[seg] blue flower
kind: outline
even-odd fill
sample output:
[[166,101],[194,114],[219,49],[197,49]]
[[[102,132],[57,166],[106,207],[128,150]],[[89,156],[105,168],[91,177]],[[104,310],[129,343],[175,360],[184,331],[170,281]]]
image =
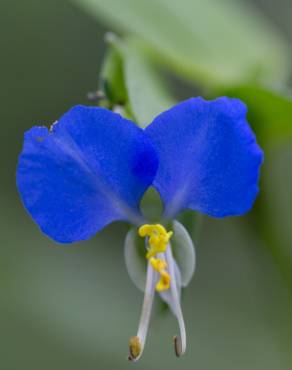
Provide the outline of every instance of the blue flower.
[[246,119],[246,107],[240,100],[223,97],[212,101],[196,98],[189,99],[162,113],[144,130],[117,114],[104,108],[79,106],[74,107],[49,129],[45,127],[34,127],[25,134],[24,146],[20,156],[17,171],[17,185],[23,204],[43,232],[58,243],[70,243],[88,239],[113,221],[123,220],[137,226],[141,237],[146,237],[147,258],[148,262],[143,312],[137,336],[130,339],[130,360],[137,360],[141,355],[145,342],[155,288],[169,304],[177,317],[181,331],[180,340],[176,340],[176,351],[179,356],[185,351],[185,331],[180,304],[180,271],[172,254],[171,243],[172,232],[167,232],[163,225],[148,225],[139,208],[140,200],[151,185],[158,191],[164,206],[163,223],[173,220],[182,210],[189,209],[215,217],[242,215],[251,208],[258,192],[259,169],[264,156]]

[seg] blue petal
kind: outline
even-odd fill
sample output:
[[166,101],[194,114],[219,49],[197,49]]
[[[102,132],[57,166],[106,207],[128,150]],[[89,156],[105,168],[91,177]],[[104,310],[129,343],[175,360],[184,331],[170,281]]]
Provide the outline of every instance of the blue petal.
[[19,158],[17,173],[17,185],[24,205],[43,232],[55,240],[64,243],[88,239],[106,225],[116,220],[127,220],[134,223],[140,223],[139,202],[143,194],[152,182],[156,172],[158,164],[156,153],[147,135],[133,123],[108,110],[101,108],[78,106],[73,108],[62,117],[57,124],[53,125],[50,131],[44,127],[35,127],[26,133],[23,150]]
[[259,168],[262,162],[263,156],[261,149],[257,144],[253,133],[246,120],[246,107],[240,100],[223,97],[212,101],[206,101],[201,98],[193,98],[179,104],[158,116],[146,130],[156,147],[160,161],[154,185],[164,201],[165,217],[171,218],[184,209],[196,210],[214,217],[222,217],[232,215],[241,215],[251,208],[258,192]]

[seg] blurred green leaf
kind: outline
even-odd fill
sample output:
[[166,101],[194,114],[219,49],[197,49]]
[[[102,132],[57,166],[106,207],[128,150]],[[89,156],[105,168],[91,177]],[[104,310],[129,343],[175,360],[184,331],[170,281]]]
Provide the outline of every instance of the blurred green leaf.
[[292,99],[279,93],[261,87],[253,86],[237,86],[220,92],[226,95],[240,98],[248,105],[248,118],[255,131],[260,142],[264,145],[276,144],[292,138]]
[[292,149],[290,145],[284,145],[272,150],[266,151],[265,156],[265,165],[263,168],[260,197],[257,201],[255,209],[251,216],[249,225],[265,244],[272,256],[278,268],[282,275],[283,281],[287,284],[292,294],[292,247],[291,211],[292,203],[291,195],[292,181],[292,174],[289,169],[292,158]]
[[[128,38],[125,42],[110,32],[106,38],[110,46],[118,53],[121,60],[121,64],[116,64],[115,67],[118,71],[118,75],[123,77],[123,89],[126,89],[126,95],[128,96],[127,103],[135,121],[143,128],[150,124],[154,117],[174,104],[173,99],[168,95],[162,81],[144,51],[140,46],[138,40],[134,38]],[[112,70],[111,75],[113,78],[117,73]],[[122,65],[122,74],[119,70],[120,65]]]
[[158,74],[139,46],[137,40],[130,39],[123,46],[124,69],[125,83],[129,98],[129,103],[133,114],[141,127],[145,127],[152,122],[153,118],[173,105],[174,101],[167,92]]
[[140,43],[144,42],[153,57],[171,68],[175,73],[193,81],[208,84],[228,84],[241,81],[266,79],[278,82],[286,76],[288,70],[287,61],[288,47],[267,21],[250,6],[243,2],[227,0],[207,0],[203,1],[195,0],[123,0],[74,0],[100,21],[111,26],[116,30],[133,34],[140,37]]

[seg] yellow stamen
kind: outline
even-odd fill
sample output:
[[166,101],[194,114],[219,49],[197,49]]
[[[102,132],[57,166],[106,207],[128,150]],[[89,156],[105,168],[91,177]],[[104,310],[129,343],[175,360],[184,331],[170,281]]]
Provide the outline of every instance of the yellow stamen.
[[149,259],[154,256],[158,253],[163,253],[166,251],[167,245],[173,233],[172,231],[168,232],[166,230],[162,225],[158,224],[151,225],[147,224],[141,226],[138,231],[140,236],[144,237],[148,236],[149,238],[148,242],[150,247],[146,256]]
[[159,224],[152,224],[154,225],[145,224],[139,228],[138,232],[141,237],[148,237],[148,243],[150,247],[145,257],[150,261],[152,268],[157,271],[160,275],[160,279],[156,285],[156,290],[160,292],[166,290],[170,288],[170,282],[171,278],[167,270],[167,264],[165,260],[160,258],[153,258],[159,253],[163,253],[166,251],[168,243],[173,233],[172,231],[167,232],[163,226]]
[[156,285],[156,290],[159,292],[166,290],[170,288],[170,281],[171,279],[169,273],[166,271],[161,271],[160,274],[161,278],[160,279]]
[[158,271],[156,272],[161,272],[161,271],[166,269],[167,268],[167,264],[165,260],[157,258],[151,257],[150,260],[150,262],[154,270]]
[[169,289],[170,285],[170,278],[171,280],[169,273],[166,271],[167,267],[167,263],[165,260],[158,258],[151,257],[150,260],[151,265],[155,271],[156,270],[160,275],[160,279],[156,285],[156,290],[159,291],[163,291]]

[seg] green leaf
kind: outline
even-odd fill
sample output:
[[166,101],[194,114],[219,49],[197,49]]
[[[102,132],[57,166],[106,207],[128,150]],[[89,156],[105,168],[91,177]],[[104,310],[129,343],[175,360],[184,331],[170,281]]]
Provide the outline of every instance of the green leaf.
[[123,0],[73,0],[104,24],[112,26],[115,30],[134,35],[139,36],[140,43],[146,45],[152,57],[170,68],[176,73],[190,80],[204,84],[229,84],[241,81],[267,80],[278,82],[286,77],[289,68],[287,64],[288,46],[265,19],[250,6],[243,2],[231,0],[207,0],[203,1],[195,0]]
[[125,79],[125,83],[127,90],[129,99],[129,103],[131,110],[140,126],[144,128],[160,113],[171,107],[174,103],[174,101],[168,94],[160,77],[153,67],[147,56],[139,46],[137,40],[132,39],[128,39],[123,48],[124,73]]
[[124,41],[112,33],[108,33],[106,37],[111,53],[106,59],[103,70],[102,79],[110,82],[111,89],[118,97],[120,93],[120,99],[130,116],[142,129],[152,122],[153,118],[163,111],[171,107],[175,102],[169,95],[160,77],[150,61],[144,50],[140,47],[139,42],[134,38],[129,38]]
[[189,283],[194,273],[195,269],[196,260],[195,255],[195,249],[191,238],[187,231],[183,225],[177,221],[173,221],[173,229],[174,233],[171,239],[171,244],[173,248],[173,253],[181,274],[181,283],[182,287],[186,287]]
[[255,131],[260,142],[264,145],[277,144],[292,138],[292,99],[279,93],[261,87],[253,86],[238,86],[219,92],[225,95],[241,98],[247,105],[248,109],[248,119]]

